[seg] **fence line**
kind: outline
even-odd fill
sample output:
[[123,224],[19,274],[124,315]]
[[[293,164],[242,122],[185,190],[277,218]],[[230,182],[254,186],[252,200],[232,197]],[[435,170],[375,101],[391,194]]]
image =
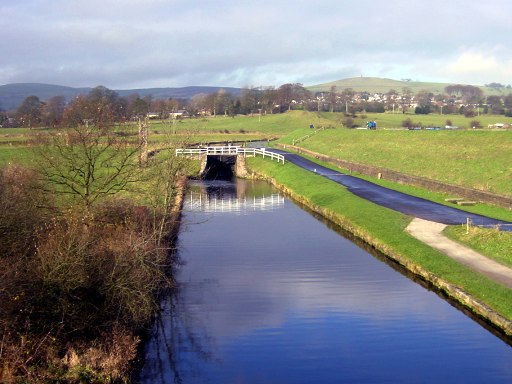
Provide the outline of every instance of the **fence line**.
[[263,158],[268,157],[284,164],[284,156],[270,151],[266,151],[265,148],[249,148],[237,146],[213,146],[211,147],[188,148],[182,149],[176,149],[175,156],[182,155],[245,155],[243,156],[251,155],[255,156],[260,154]]

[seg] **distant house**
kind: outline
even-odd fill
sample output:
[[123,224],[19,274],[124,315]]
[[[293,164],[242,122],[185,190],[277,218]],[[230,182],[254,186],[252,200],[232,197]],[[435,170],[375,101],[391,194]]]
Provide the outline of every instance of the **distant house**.
[[181,118],[188,117],[188,112],[185,110],[178,110],[174,112],[171,112],[169,115],[170,118],[175,119]]
[[158,119],[160,118],[160,114],[155,112],[148,112],[147,114],[147,118],[152,119]]
[[490,128],[505,128],[509,126],[503,123],[496,123],[488,126]]

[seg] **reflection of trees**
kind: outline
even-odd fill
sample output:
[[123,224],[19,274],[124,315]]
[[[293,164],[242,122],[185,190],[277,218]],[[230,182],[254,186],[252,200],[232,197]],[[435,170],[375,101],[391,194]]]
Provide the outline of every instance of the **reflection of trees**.
[[186,376],[191,375],[195,377],[199,376],[200,368],[205,362],[212,361],[214,354],[207,348],[213,344],[211,337],[207,335],[205,328],[197,317],[190,312],[187,307],[184,292],[186,285],[168,291],[161,304],[161,310],[153,325],[146,348],[144,365],[139,376],[139,382],[144,383],[180,384],[184,382]]

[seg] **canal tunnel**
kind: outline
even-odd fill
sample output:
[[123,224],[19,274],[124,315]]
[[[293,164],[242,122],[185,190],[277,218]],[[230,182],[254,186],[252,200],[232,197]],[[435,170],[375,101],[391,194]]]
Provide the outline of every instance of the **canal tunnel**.
[[231,180],[234,176],[236,172],[236,168],[237,156],[219,155],[207,155],[205,163],[202,173],[202,178],[208,180],[214,180],[218,179],[225,180]]

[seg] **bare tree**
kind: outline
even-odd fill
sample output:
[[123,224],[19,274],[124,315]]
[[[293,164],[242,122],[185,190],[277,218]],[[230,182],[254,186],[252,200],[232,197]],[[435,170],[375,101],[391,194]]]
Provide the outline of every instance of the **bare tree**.
[[408,87],[404,87],[402,90],[402,96],[400,102],[400,104],[402,108],[402,113],[406,114],[407,109],[410,108],[412,101],[412,90]]
[[192,112],[196,114],[199,113],[204,113],[208,108],[208,95],[207,95],[203,93],[199,93],[201,94],[197,94],[192,97],[189,103],[189,107],[191,108]]
[[20,106],[17,111],[17,118],[21,121],[23,125],[31,129],[39,123],[41,119],[41,109],[42,105],[39,98],[36,96],[28,96],[23,102]]
[[47,101],[44,105],[42,109],[42,118],[43,122],[46,126],[55,127],[59,125],[62,121],[63,116],[66,104],[64,96],[54,96]]
[[277,92],[275,88],[273,87],[267,87],[262,90],[261,101],[262,108],[268,113],[272,113],[274,108],[277,103]]
[[334,85],[332,86],[331,86],[328,98],[329,98],[329,110],[330,112],[334,112],[336,104],[337,104],[337,93],[336,86]]
[[250,114],[257,110],[259,106],[261,93],[258,89],[251,87],[247,87],[242,90],[240,97],[240,101],[242,110],[242,113],[246,114]]
[[176,199],[181,192],[179,188],[184,187],[186,174],[191,173],[190,169],[195,164],[185,157],[175,155],[175,149],[179,147],[186,147],[189,141],[186,137],[180,144],[169,137],[163,149],[149,159],[146,166],[143,170],[143,179],[151,192],[149,195],[143,190],[144,198],[147,202],[153,213],[153,231],[157,242],[165,246],[166,241],[169,235],[169,229],[172,223],[176,218],[179,208],[176,204]]
[[347,88],[343,90],[341,96],[342,100],[345,105],[345,113],[349,114],[349,102],[350,104],[353,100],[356,93],[352,88]]
[[80,126],[71,129],[64,133],[53,132],[42,138],[43,144],[36,149],[40,159],[37,170],[49,184],[52,192],[69,197],[73,204],[89,209],[93,204],[105,197],[127,189],[129,185],[138,180],[137,171],[138,167],[137,158],[139,151],[139,145],[129,142],[126,138],[116,135],[113,130],[105,130],[92,126]]
[[277,91],[281,111],[284,111],[286,109],[290,110],[291,106],[294,102],[300,104],[311,96],[309,91],[305,89],[301,83],[296,83],[294,84],[288,83],[280,86]]

